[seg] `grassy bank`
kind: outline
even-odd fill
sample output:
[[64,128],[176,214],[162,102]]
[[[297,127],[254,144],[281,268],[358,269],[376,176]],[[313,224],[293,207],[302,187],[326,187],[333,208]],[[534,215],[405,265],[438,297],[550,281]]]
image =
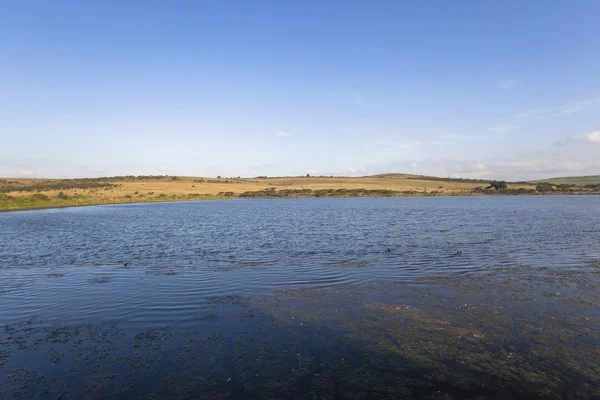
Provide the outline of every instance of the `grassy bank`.
[[293,177],[221,178],[154,176],[130,176],[84,179],[0,179],[0,211],[60,207],[95,205],[237,198],[295,198],[318,197],[375,197],[501,195],[568,194],[588,194],[600,192],[600,188],[572,185],[538,187],[531,182],[509,183],[501,190],[487,188],[486,180],[452,179],[400,174],[387,174],[367,177]]
[[173,195],[168,195],[144,198],[130,196],[116,197],[74,196],[48,197],[43,198],[37,194],[21,196],[13,196],[0,194],[0,211],[15,211],[31,209],[57,208],[99,205],[162,202],[202,200],[215,200],[226,198],[222,196],[196,195],[181,196]]

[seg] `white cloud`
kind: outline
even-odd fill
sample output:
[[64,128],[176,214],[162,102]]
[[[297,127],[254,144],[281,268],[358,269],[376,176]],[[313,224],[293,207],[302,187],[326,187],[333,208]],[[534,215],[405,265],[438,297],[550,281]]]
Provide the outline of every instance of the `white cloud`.
[[285,138],[289,138],[293,136],[291,133],[284,131],[280,131],[276,133],[275,134],[276,137]]
[[600,144],[600,131],[596,131],[589,133],[582,136],[582,140],[586,142],[598,144]]
[[25,171],[21,171],[21,174],[25,176],[31,176],[35,174],[35,172],[31,170],[23,170]]
[[496,80],[496,84],[497,88],[504,89],[513,86],[514,82],[512,79],[506,78],[501,78],[503,79],[498,79]]
[[506,134],[512,132],[518,131],[520,128],[520,126],[514,125],[498,125],[489,128],[490,131],[500,134]]
[[556,145],[566,145],[572,143],[581,143],[596,144],[600,144],[600,131],[596,131],[581,135],[568,137],[565,139],[556,143]]
[[[584,148],[571,149],[567,148],[558,151],[554,149],[516,154],[506,158],[487,157],[483,158],[448,158],[420,157],[418,153],[397,156],[387,162],[380,158],[372,164],[365,164],[360,171],[362,175],[374,175],[391,172],[406,173],[444,177],[457,177],[481,179],[498,179],[514,181],[542,179],[560,176],[572,176],[595,175],[600,174],[600,160],[596,156],[597,151],[591,145]],[[598,140],[598,136],[588,136],[593,140]]]
[[314,175],[319,174],[319,171],[314,169],[308,169],[308,171],[307,172],[312,175]]

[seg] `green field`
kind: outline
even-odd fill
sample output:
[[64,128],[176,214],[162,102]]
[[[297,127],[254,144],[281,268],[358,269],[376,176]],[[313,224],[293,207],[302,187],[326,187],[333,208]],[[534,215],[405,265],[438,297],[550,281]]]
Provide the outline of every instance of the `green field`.
[[535,182],[548,182],[554,184],[573,184],[577,185],[592,184],[600,184],[600,175],[593,175],[589,176],[567,177],[561,177],[551,178],[543,180],[537,181]]

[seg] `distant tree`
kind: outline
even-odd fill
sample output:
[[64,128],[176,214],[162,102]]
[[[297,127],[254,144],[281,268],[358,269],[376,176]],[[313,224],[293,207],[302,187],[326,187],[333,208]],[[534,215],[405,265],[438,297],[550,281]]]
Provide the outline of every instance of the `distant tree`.
[[221,176],[219,175],[218,174],[217,179],[221,179]]
[[507,189],[507,185],[505,181],[499,181],[493,180],[487,188],[488,189],[492,188],[498,190],[500,190]]
[[310,174],[306,174],[306,177],[309,178],[310,176]]
[[536,186],[536,190],[539,192],[546,192],[551,191],[553,190],[553,186],[551,183],[545,182],[539,182]]

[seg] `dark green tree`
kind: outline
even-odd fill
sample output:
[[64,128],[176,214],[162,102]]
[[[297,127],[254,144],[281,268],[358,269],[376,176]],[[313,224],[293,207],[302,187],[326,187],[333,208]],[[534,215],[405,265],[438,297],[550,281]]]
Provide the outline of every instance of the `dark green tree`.
[[499,181],[493,180],[487,188],[488,189],[492,188],[498,190],[502,190],[507,189],[507,185],[505,181]]

